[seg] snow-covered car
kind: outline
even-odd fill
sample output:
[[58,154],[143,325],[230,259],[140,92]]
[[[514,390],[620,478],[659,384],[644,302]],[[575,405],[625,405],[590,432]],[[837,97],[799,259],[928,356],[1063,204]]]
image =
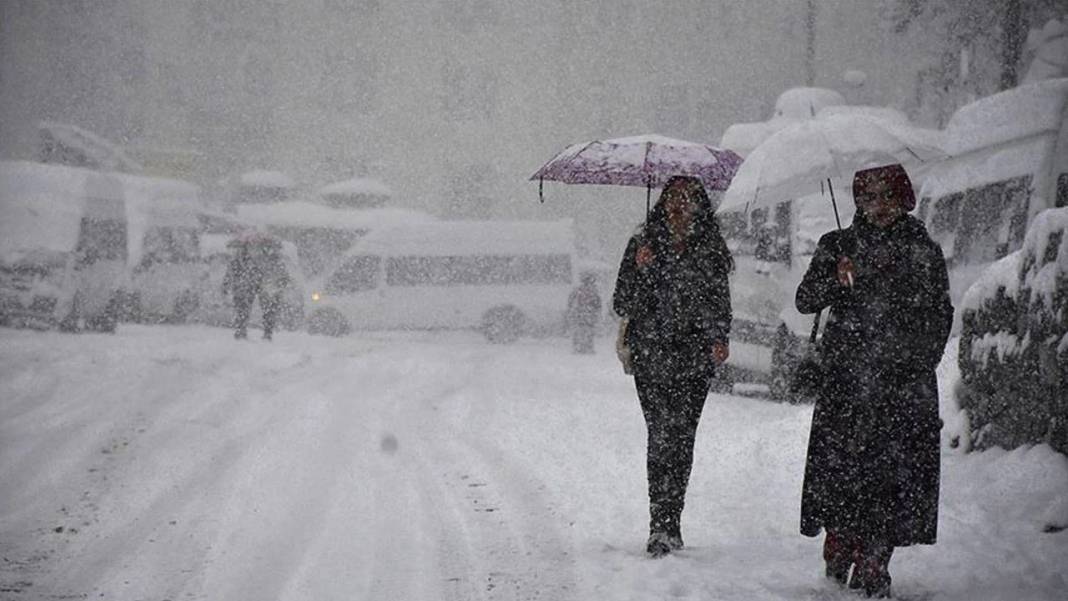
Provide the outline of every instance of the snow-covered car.
[[1027,233],[1022,248],[993,263],[969,288],[961,305],[962,325],[958,361],[962,377],[958,397],[961,408],[967,411],[972,448],[983,448],[997,445],[1011,448],[1024,444],[1047,443],[1062,452],[1068,452],[1068,238],[1068,207],[1045,210],[1037,216]]
[[568,295],[577,282],[575,239],[571,220],[553,221],[443,221],[375,229],[359,240],[350,251],[314,285],[308,323],[308,332],[339,335],[354,329],[480,329],[492,342],[512,342],[521,335],[561,331]]
[[86,169],[19,161],[0,161],[0,324],[45,329],[56,326],[71,330],[83,327],[103,331],[114,331],[118,317],[119,291],[124,283],[127,265],[127,226],[123,185],[118,174],[97,172]]
[[[192,313],[192,320],[216,326],[229,327],[233,322],[235,316],[232,295],[223,293],[223,280],[233,256],[233,250],[228,244],[234,237],[228,234],[201,234],[199,244],[205,275],[198,280],[195,291],[198,302]],[[282,244],[282,258],[290,283],[283,293],[283,303],[279,313],[279,325],[288,330],[300,329],[304,323],[305,301],[307,287],[299,267],[296,246],[285,240]],[[254,309],[250,321],[251,326],[262,327],[262,310]]]

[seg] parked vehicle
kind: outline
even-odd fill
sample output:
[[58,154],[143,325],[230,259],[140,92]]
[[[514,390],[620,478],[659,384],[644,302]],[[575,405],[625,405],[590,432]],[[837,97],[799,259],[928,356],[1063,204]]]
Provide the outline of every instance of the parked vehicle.
[[[732,306],[734,317],[732,328],[732,360],[728,363],[733,381],[766,383],[772,398],[794,400],[788,389],[790,375],[803,353],[814,317],[799,314],[794,304],[795,291],[809,265],[819,237],[836,227],[830,196],[816,194],[776,205],[773,210],[759,209],[747,213],[731,212],[720,215],[723,231],[737,265],[731,281]],[[851,222],[855,210],[850,191],[836,191],[839,211],[843,224]]]
[[[233,256],[233,248],[227,244],[234,238],[228,234],[202,234],[200,238],[200,258],[205,274],[194,289],[199,302],[191,314],[194,321],[228,328],[234,321],[234,308],[231,296],[223,293],[223,280]],[[283,292],[283,304],[279,311],[279,325],[286,330],[297,330],[303,326],[307,285],[300,271],[296,246],[289,242],[282,242],[283,263],[290,278],[290,286]],[[253,311],[249,323],[254,327],[261,327],[262,311]]]
[[127,215],[131,225],[130,272],[126,286],[125,317],[133,321],[152,323],[183,323],[192,318],[200,301],[199,282],[208,275],[199,247],[202,209],[199,196],[199,188],[193,184],[170,179],[127,176],[125,182],[127,189]]
[[238,221],[263,229],[271,234],[296,245],[303,274],[309,278],[320,276],[325,268],[332,264],[348,250],[359,237],[376,228],[432,221],[433,217],[427,213],[406,209],[383,207],[360,209],[347,209],[330,207],[322,204],[298,200],[268,204],[244,204],[236,207],[236,217]]
[[576,281],[574,233],[571,220],[551,222],[519,221],[442,221],[370,230],[313,288],[313,308],[308,319],[309,332],[339,335],[354,329],[480,329],[491,342],[513,342],[522,335],[562,331],[567,298]]
[[[991,263],[1020,248],[1029,222],[1040,212],[1051,207],[1068,206],[1068,79],[1056,79],[1022,86],[984,98],[963,107],[954,114],[946,128],[946,146],[951,158],[931,169],[921,189],[918,216],[924,220],[931,235],[941,245],[949,267],[951,295],[956,304],[970,285]],[[954,328],[959,331],[961,317],[959,311]]]
[[118,293],[124,281],[127,267],[128,242],[124,187],[119,175],[69,167],[20,161],[0,161],[0,323],[17,327],[49,328],[59,326],[66,330],[87,329],[114,332],[118,315]]
[[961,372],[961,385],[957,392],[958,401],[968,416],[970,446],[975,449],[996,446],[1011,448],[1027,444],[1047,443],[1063,453],[1068,453],[1068,206],[1046,210],[1038,214],[1027,232],[1022,247],[989,266],[965,293],[960,309],[962,325],[958,361]]

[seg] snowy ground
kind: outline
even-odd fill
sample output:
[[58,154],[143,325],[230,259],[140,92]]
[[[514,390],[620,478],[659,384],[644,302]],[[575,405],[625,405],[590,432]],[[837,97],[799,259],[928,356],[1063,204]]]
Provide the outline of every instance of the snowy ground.
[[[594,357],[575,357],[561,338],[494,347],[472,334],[381,334],[337,340],[282,333],[274,343],[232,341],[227,331],[203,328],[125,327],[115,336],[0,331],[0,599],[216,600],[645,599],[851,599],[823,581],[819,541],[797,535],[800,481],[811,408],[713,394],[705,407],[683,529],[688,549],[661,561],[643,557],[646,521],[644,427],[631,382],[623,376],[605,339]],[[892,563],[895,592],[902,598],[981,600],[1065,599],[1068,531],[1044,533],[1047,523],[1064,524],[1068,515],[1068,460],[1043,446],[1009,452],[945,452],[939,545],[899,550]]]

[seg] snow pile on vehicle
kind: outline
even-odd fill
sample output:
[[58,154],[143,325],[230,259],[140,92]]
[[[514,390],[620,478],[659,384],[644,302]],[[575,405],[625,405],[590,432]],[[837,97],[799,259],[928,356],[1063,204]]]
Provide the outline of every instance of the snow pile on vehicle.
[[1058,130],[1068,95],[1068,77],[1025,85],[984,98],[963,107],[952,116],[946,128],[947,144],[946,151],[952,155],[956,155],[980,148],[988,147],[1007,141]]

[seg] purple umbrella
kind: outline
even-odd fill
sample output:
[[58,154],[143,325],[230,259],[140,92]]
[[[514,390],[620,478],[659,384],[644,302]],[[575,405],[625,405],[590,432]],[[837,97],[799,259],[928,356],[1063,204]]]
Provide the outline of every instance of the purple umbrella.
[[570,184],[589,184],[643,186],[647,188],[647,197],[653,187],[662,187],[670,177],[680,175],[696,177],[710,190],[726,190],[742,161],[741,157],[732,151],[708,145],[679,140],[654,134],[582,143],[570,146],[539,169],[530,179],[539,181],[539,196],[543,180],[557,181]]

